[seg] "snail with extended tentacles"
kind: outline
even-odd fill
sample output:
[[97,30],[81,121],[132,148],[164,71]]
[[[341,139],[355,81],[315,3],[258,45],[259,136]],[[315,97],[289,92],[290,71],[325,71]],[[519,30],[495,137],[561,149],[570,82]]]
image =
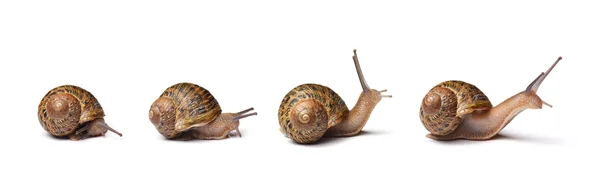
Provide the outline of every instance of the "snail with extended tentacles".
[[189,83],[178,83],[166,89],[156,101],[151,106],[149,112],[149,118],[159,133],[167,138],[172,139],[180,138],[185,139],[225,139],[234,129],[241,138],[241,134],[238,128],[240,119],[257,114],[256,112],[247,114],[252,108],[236,113],[223,113],[217,101],[208,90],[195,84]]
[[379,91],[374,89],[370,89],[363,76],[355,50],[353,60],[363,89],[354,108],[350,111],[340,96],[331,89],[325,86],[317,84],[306,84],[300,85],[292,89],[282,100],[278,113],[280,127],[280,131],[287,137],[299,143],[313,143],[319,140],[323,136],[353,136],[358,134],[365,125],[371,113],[379,101],[384,97],[391,97],[391,95],[382,95],[386,90]]
[[525,90],[509,98],[498,105],[493,107],[486,95],[473,85],[460,81],[446,81],[437,85],[430,90],[423,99],[419,114],[422,122],[427,130],[431,133],[427,137],[437,140],[450,140],[459,139],[482,140],[490,139],[496,135],[521,112],[527,109],[542,109],[542,104],[552,107],[551,105],[543,101],[536,93],[542,82],[554,67],[563,57],[559,57],[554,63],[546,72],[542,72]]
[[106,124],[104,120],[105,115],[101,106],[95,97],[89,92],[79,87],[71,85],[63,85],[50,90],[43,98],[38,107],[38,115],[39,121],[43,128],[49,133],[58,137],[63,137],[67,136],[72,140],[77,140],[103,135],[109,130],[121,136],[122,134],[113,129]]

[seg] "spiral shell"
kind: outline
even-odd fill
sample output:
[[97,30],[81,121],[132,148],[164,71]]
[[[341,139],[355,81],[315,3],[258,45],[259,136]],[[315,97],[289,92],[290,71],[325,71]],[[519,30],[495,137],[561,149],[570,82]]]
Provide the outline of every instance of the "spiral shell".
[[426,129],[434,135],[446,135],[454,131],[462,122],[465,115],[477,110],[484,110],[491,109],[492,105],[486,95],[475,86],[465,82],[453,80],[440,83],[431,89],[423,99],[420,111],[420,118]]
[[345,103],[340,96],[331,89],[325,86],[317,84],[304,84],[296,87],[286,94],[281,103],[278,113],[279,121],[282,133],[288,137],[299,143],[311,143],[316,141],[325,134],[326,130],[342,121],[342,119],[348,115],[349,111]]
[[193,127],[205,125],[215,120],[220,115],[222,111],[217,101],[209,91],[198,85],[184,82],[176,84],[166,89],[156,101],[152,105],[149,112],[149,118],[159,132],[164,136],[168,138],[176,138],[183,132]]
[[49,133],[55,136],[65,136],[74,133],[77,129],[82,124],[105,116],[102,107],[94,96],[89,92],[79,87],[71,85],[63,85],[50,90],[43,98],[38,107],[38,119],[43,128]]

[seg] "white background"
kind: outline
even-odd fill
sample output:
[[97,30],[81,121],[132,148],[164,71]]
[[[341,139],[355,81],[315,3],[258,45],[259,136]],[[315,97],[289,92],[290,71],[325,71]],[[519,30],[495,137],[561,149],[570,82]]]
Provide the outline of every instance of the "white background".
[[[477,1],[357,2],[353,1],[333,2],[223,1],[219,3],[187,1],[4,1],[0,3],[0,62],[2,102],[0,106],[1,129],[0,180],[46,179],[51,180],[166,180],[274,180],[325,180],[505,180],[512,179],[597,180],[598,147],[597,74],[600,46],[599,5],[569,1],[560,2],[506,1],[487,3]],[[485,92],[494,105],[523,90],[541,72],[546,70],[559,55],[564,58],[542,84],[538,95],[556,107],[524,111],[493,140],[440,142],[428,139],[418,116],[421,99],[431,87],[442,81],[454,79],[472,83]],[[299,145],[284,137],[278,130],[277,110],[284,95],[295,86],[304,83],[318,83],[331,87],[352,107],[361,90],[351,57],[356,47],[367,82],[374,89],[388,89],[393,98],[381,100],[359,137],[326,139],[315,145]],[[253,106],[259,115],[242,120],[240,128],[244,136],[217,141],[168,141],[157,132],[147,117],[150,104],[169,86],[183,81],[196,83],[210,90],[226,112],[235,112]],[[63,84],[78,85],[93,93],[105,110],[107,123],[124,134],[122,138],[110,133],[105,136],[76,142],[52,138],[40,126],[36,117],[38,103],[50,89]]]

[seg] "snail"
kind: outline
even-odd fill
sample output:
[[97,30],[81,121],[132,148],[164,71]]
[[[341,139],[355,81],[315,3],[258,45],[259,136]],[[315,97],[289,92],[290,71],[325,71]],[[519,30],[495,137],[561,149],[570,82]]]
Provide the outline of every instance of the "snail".
[[322,136],[353,136],[358,134],[365,125],[371,113],[375,107],[383,97],[393,97],[390,95],[382,95],[386,90],[379,91],[374,89],[370,89],[364,77],[356,54],[355,49],[353,58],[356,70],[363,90],[360,95],[357,102],[353,108],[349,110],[342,98],[329,87],[318,84],[311,83],[299,85],[286,94],[281,103],[278,112],[278,116],[280,127],[280,131],[287,137],[298,143],[304,144],[317,142]]
[[90,137],[103,136],[109,130],[121,136],[123,135],[106,124],[104,118],[105,114],[100,104],[92,94],[86,90],[80,87],[72,85],[63,85],[50,90],[42,99],[38,107],[38,115],[39,121],[44,130],[56,137],[67,137],[74,141],[84,139]]
[[551,108],[552,106],[540,98],[536,93],[541,84],[551,71],[563,57],[559,57],[546,72],[542,72],[534,81],[529,84],[525,90],[507,99],[496,106],[493,106],[486,95],[475,86],[462,81],[452,80],[440,83],[432,88],[423,98],[419,114],[421,121],[425,127],[430,133],[426,137],[436,140],[453,140],[457,139],[478,140],[486,140],[490,139],[496,135],[520,113],[527,109],[541,109],[543,104]]
[[238,128],[239,124],[239,120],[250,116],[257,115],[257,113],[247,113],[255,109],[251,108],[235,113],[223,113],[217,101],[208,90],[195,84],[184,82],[169,86],[151,106],[149,112],[149,118],[152,123],[160,134],[169,139],[225,139],[234,129],[241,138],[241,134]]

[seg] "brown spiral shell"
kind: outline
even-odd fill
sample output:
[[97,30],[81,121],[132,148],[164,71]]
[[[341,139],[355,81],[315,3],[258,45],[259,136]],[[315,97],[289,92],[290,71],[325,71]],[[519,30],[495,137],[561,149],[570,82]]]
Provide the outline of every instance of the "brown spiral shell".
[[484,110],[491,109],[492,105],[486,95],[475,86],[462,81],[451,80],[443,82],[437,85],[430,90],[423,99],[420,110],[420,118],[426,129],[434,135],[446,135],[454,131],[462,122],[465,115],[477,110]]
[[95,97],[89,92],[77,86],[71,85],[63,85],[50,90],[42,99],[38,107],[38,119],[43,128],[49,133],[55,136],[65,136],[75,132],[79,126],[85,123],[105,116],[103,109]]
[[342,121],[342,119],[348,115],[349,111],[345,103],[338,94],[331,89],[325,86],[317,84],[304,84],[296,87],[286,94],[281,103],[279,108],[278,115],[280,125],[282,133],[288,137],[299,143],[311,143],[316,141],[325,134],[326,130]]
[[[222,111],[217,101],[209,91],[200,86],[191,83],[183,82],[171,86],[164,91],[161,95],[152,105],[149,112],[149,118],[159,133],[168,138],[176,138],[183,132],[194,126],[200,126],[205,125],[215,120],[220,115]],[[179,124],[180,128],[176,128]]]

